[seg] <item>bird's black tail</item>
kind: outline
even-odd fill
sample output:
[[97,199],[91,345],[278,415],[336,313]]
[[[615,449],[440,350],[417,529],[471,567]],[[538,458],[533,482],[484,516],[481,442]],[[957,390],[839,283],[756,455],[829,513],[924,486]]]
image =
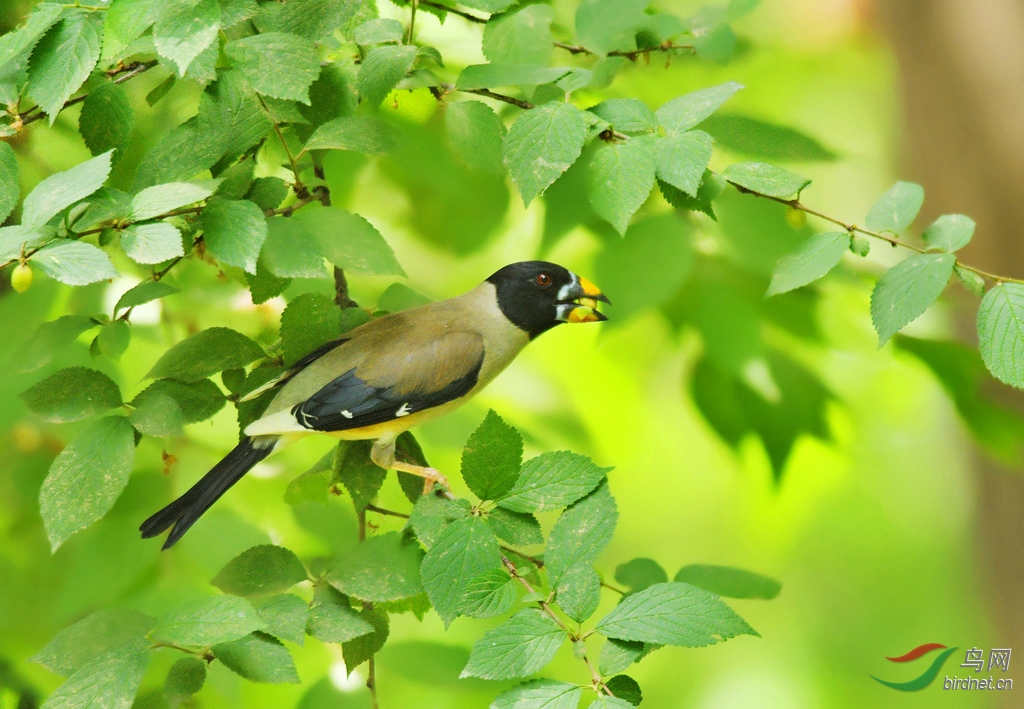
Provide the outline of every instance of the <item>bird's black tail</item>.
[[140,527],[143,539],[153,537],[174,526],[162,548],[168,549],[233,485],[247,472],[274,450],[278,438],[261,436],[255,439],[247,438],[241,442],[191,488],[179,498],[147,519]]

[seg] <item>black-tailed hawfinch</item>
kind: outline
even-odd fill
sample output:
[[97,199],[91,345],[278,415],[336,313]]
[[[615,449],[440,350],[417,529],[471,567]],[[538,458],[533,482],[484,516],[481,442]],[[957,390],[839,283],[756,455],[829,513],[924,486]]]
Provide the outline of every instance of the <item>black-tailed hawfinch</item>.
[[396,460],[395,443],[399,435],[414,426],[444,415],[462,405],[500,373],[532,339],[561,323],[593,322],[607,319],[597,311],[597,301],[609,301],[591,282],[553,263],[528,260],[503,267],[477,287],[461,296],[376,318],[309,354],[283,375],[245,397],[252,398],[271,388],[277,391],[261,418],[246,427],[244,440],[183,495],[140,525],[143,538],[153,537],[174,526],[162,548],[171,547],[217,499],[257,463],[297,436],[320,431],[344,440],[373,439],[371,458],[376,465],[425,477],[425,489],[447,481],[437,470]]

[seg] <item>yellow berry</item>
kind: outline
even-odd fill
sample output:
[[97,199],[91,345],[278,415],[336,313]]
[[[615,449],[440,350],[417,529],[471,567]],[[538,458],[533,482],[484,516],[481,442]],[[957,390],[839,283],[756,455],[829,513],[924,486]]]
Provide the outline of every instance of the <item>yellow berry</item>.
[[19,293],[23,293],[28,290],[32,283],[33,279],[33,273],[30,266],[25,263],[20,263],[15,268],[11,276],[11,284],[13,289]]
[[786,212],[786,219],[790,226],[796,229],[803,227],[807,221],[806,213],[798,209],[790,207]]

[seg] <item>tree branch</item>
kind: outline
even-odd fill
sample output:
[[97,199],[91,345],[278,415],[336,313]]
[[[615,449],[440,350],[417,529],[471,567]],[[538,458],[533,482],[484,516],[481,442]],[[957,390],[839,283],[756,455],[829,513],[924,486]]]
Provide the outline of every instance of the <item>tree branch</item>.
[[[798,198],[788,199],[766,194],[748,188],[726,179],[726,182],[734,186],[738,191],[782,204],[794,209],[816,217],[840,227],[850,233],[858,233],[887,243],[894,247],[902,247],[921,254],[929,253],[929,249],[899,240],[897,237],[863,228],[851,223],[848,223],[802,204]],[[956,266],[997,284],[1002,283],[1009,283],[1024,284],[1024,279],[1001,276],[964,263],[957,258]]]
[[[665,42],[658,46],[631,50],[614,50],[607,53],[608,57],[623,57],[634,61],[638,58],[656,52],[663,52],[684,51],[692,54],[696,51],[693,45]],[[591,56],[598,56],[594,52],[581,45],[574,45],[556,41],[553,45],[574,55],[583,54]]]
[[[106,72],[107,77],[113,79],[113,83],[118,84],[122,83],[149,70],[158,64],[156,60],[145,62],[134,62],[128,65],[120,65],[115,69]],[[38,105],[21,117],[21,127],[42,119],[46,115]],[[60,111],[83,101],[88,97],[88,92],[66,101]]]
[[480,24],[486,24],[489,18],[482,18],[466,11],[455,8],[430,0],[418,0],[419,5],[432,7],[464,18],[472,22]]
[[465,93],[469,93],[483,96],[507,103],[518,107],[527,110],[534,108],[534,104],[524,100],[519,99],[506,95],[497,93],[487,89],[457,89],[451,87],[452,90],[456,90]]

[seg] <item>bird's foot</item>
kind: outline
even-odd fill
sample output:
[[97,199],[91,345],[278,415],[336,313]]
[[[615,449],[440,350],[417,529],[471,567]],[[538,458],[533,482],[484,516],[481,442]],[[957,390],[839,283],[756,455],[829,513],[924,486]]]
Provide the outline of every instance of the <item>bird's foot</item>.
[[435,484],[439,484],[442,488],[444,492],[450,494],[450,486],[445,476],[439,471],[431,467],[423,468],[424,485],[423,494],[425,495],[430,493]]

